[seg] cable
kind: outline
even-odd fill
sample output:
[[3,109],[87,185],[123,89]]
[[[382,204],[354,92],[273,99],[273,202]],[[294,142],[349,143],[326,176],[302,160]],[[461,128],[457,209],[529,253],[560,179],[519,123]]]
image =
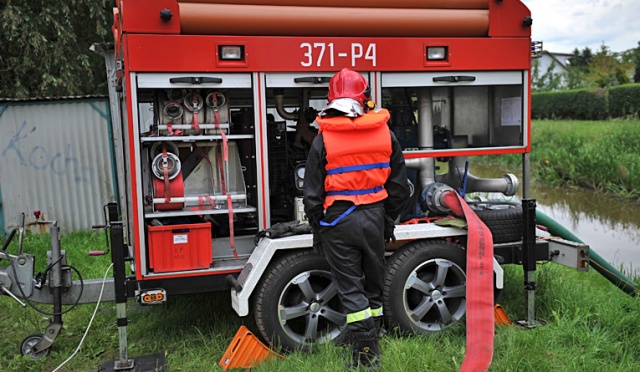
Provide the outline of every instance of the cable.
[[87,335],[90,328],[95,317],[100,304],[106,282],[106,279],[110,269],[113,267],[113,262],[107,269],[104,275],[99,297],[97,301],[96,306],[83,336],[80,341],[78,346],[72,355],[68,358],[61,364],[53,370],[53,372],[57,371],[75,356],[79,351],[83,343],[83,342]]
[[[82,296],[84,287],[84,283],[81,275],[79,271],[74,267],[70,265],[66,265],[61,267],[62,269],[69,268],[76,272],[79,278],[80,284],[80,292],[75,302],[71,307],[66,310],[62,311],[58,313],[49,313],[38,308],[34,306],[25,294],[19,281],[17,277],[17,271],[15,267],[14,263],[10,256],[5,257],[8,259],[13,270],[14,279],[19,290],[22,296],[25,301],[31,308],[44,315],[51,316],[56,316],[66,314],[77,306]],[[53,266],[58,263],[60,259],[54,263],[49,266]]]

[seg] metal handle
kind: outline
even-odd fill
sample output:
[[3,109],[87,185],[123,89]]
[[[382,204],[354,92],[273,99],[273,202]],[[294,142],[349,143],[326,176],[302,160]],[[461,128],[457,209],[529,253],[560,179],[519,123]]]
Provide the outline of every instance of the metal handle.
[[15,235],[17,231],[14,227],[9,236],[3,245],[1,251],[6,251],[10,243]]
[[20,225],[18,230],[19,234],[18,241],[18,255],[22,254],[23,239],[25,224],[25,215],[23,212],[21,215],[20,221]]
[[436,77],[432,78],[433,82],[472,82],[476,80],[476,77],[472,76],[443,76],[439,77]]
[[[6,294],[19,303],[22,307],[26,307],[27,305],[14,295],[13,293],[8,290],[0,283],[0,290],[1,290]],[[19,283],[18,285],[20,285]]]
[[318,84],[329,83],[331,79],[331,77],[325,77],[317,76],[315,77],[306,77],[294,78],[294,82],[297,83],[305,83]]
[[210,77],[180,77],[178,78],[170,78],[169,81],[171,83],[177,83],[194,84],[198,85],[204,83],[210,83],[219,84],[223,82],[222,78]]

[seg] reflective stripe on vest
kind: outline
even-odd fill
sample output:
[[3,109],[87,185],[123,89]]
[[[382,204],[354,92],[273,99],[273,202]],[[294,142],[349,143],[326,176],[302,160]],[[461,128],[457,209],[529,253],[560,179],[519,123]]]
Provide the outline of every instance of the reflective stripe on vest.
[[340,174],[344,173],[364,170],[379,169],[390,168],[390,162],[385,162],[381,163],[367,164],[350,166],[340,167],[336,168],[327,170],[326,173],[328,175]]

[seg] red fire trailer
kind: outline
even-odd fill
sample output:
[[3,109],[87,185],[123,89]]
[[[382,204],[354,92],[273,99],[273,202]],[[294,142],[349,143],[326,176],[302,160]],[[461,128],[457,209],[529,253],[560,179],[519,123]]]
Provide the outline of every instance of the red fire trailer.
[[[119,175],[119,201],[108,206],[114,267],[114,292],[124,353],[119,363],[126,368],[126,299],[134,298],[143,304],[162,303],[179,294],[230,290],[234,310],[241,316],[253,315],[264,339],[289,351],[336,339],[343,332],[345,320],[327,262],[311,250],[313,236],[305,234],[274,239],[257,235],[280,223],[306,220],[301,201],[307,148],[315,135],[314,114],[326,104],[328,81],[334,73],[345,67],[359,71],[369,83],[374,101],[391,112],[389,126],[403,146],[412,191],[396,227],[397,242],[388,246],[384,309],[385,319],[391,326],[415,333],[435,332],[464,317],[472,305],[468,285],[484,274],[482,294],[502,288],[501,264],[523,264],[527,291],[527,325],[534,323],[535,260],[549,260],[582,270],[588,267],[588,247],[554,239],[537,239],[535,223],[535,200],[531,199],[529,181],[531,61],[541,47],[530,39],[532,22],[529,11],[519,0],[369,0],[361,4],[330,0],[301,2],[290,0],[117,0],[113,27],[115,60],[111,60],[111,102]],[[469,172],[469,160],[477,155],[522,154],[523,182],[510,173],[500,178],[479,178]],[[456,227],[449,213],[454,193],[473,211],[466,218],[484,221],[465,228]],[[486,193],[517,194],[521,187],[522,205],[485,200]],[[477,246],[480,239],[489,245],[478,254],[488,256],[491,269],[482,265],[471,275],[467,267],[478,266]],[[493,239],[481,239],[476,233],[487,225]]]

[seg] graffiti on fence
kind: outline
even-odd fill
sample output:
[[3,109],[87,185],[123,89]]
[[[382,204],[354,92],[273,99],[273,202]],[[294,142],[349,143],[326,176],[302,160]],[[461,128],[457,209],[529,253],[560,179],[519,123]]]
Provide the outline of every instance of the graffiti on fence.
[[8,156],[17,156],[22,166],[30,167],[38,171],[49,172],[58,176],[71,176],[74,182],[79,183],[92,181],[91,175],[93,172],[93,168],[83,163],[80,156],[74,153],[73,147],[71,143],[64,144],[64,151],[59,151],[49,148],[45,145],[37,145],[33,146],[25,144],[27,137],[35,131],[37,127],[33,127],[28,131],[26,121],[24,121],[16,134],[11,138],[6,146],[1,153],[4,158]]

